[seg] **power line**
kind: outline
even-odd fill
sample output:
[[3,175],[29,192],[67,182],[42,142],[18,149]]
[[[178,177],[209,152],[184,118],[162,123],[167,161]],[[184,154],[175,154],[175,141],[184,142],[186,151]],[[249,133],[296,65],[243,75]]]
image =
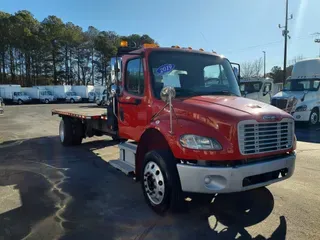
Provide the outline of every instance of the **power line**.
[[[276,41],[262,44],[250,46],[245,48],[234,50],[230,50],[224,52],[226,53],[230,53],[234,52],[243,51],[255,48],[267,46],[277,44],[279,44],[283,42],[282,40],[278,40],[280,41]],[[300,37],[291,38],[291,39],[300,40],[310,38],[313,36],[311,34],[310,36]]]

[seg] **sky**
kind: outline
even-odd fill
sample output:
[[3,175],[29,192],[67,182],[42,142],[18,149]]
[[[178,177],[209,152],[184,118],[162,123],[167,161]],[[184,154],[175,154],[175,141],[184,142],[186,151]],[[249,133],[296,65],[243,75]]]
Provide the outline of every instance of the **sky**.
[[[0,10],[12,14],[20,10],[29,10],[40,22],[49,15],[55,15],[65,22],[72,22],[86,30],[89,26],[93,26],[100,30],[114,31],[121,35],[129,35],[133,33],[147,34],[156,40],[162,46],[178,45],[182,47],[202,48],[209,51],[213,50],[227,57],[230,61],[240,63],[253,61],[264,56],[262,51],[266,52],[266,63],[268,72],[274,65],[283,66],[284,38],[278,24],[284,25],[285,17],[285,0],[172,0],[163,0],[159,1],[151,0],[85,0],[0,0]],[[289,64],[292,59],[302,55],[305,59],[319,56],[320,44],[313,43],[315,38],[312,34],[320,31],[320,0],[289,0],[289,15],[293,13],[293,19],[288,21],[290,39],[288,43],[288,58]]]

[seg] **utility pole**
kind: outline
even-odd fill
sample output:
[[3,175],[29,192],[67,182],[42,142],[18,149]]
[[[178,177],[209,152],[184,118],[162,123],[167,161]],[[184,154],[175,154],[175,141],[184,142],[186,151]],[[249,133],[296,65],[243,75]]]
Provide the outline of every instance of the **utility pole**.
[[284,57],[283,74],[283,85],[285,85],[286,78],[286,74],[287,56],[287,43],[288,37],[290,40],[290,36],[287,34],[289,33],[288,28],[288,20],[294,19],[292,13],[289,19],[288,16],[288,1],[290,0],[285,0],[286,4],[285,22],[285,26],[281,26],[279,23],[279,28],[284,28],[283,32],[282,30],[282,35],[283,35],[285,39],[284,44]]
[[264,57],[264,78],[266,78],[266,51],[263,51]]

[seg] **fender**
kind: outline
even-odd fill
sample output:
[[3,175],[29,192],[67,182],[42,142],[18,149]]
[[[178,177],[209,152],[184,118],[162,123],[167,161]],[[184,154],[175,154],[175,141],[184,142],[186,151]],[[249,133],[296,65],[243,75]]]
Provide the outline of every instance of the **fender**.
[[[233,147],[237,148],[237,144],[234,144],[227,139],[217,130],[211,127],[201,123],[192,121],[185,119],[179,119],[177,124],[177,121],[173,121],[173,134],[170,133],[170,127],[169,120],[165,119],[153,121],[142,135],[139,142],[136,154],[136,176],[140,176],[140,171],[142,162],[146,153],[151,150],[160,150],[167,149],[172,152],[176,159],[203,160],[231,160],[230,155],[237,153],[236,155],[239,159],[239,151]],[[181,146],[179,140],[182,134],[195,134],[216,139],[222,145],[223,149],[219,151],[199,150],[187,149]],[[231,128],[231,132],[225,136],[233,135],[236,130]],[[231,137],[231,139],[236,139],[238,138]]]

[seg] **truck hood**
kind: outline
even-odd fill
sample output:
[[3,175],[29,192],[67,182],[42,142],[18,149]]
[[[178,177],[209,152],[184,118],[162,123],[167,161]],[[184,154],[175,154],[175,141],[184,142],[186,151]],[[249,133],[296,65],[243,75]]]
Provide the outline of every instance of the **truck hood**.
[[231,126],[236,124],[240,121],[245,120],[268,121],[264,119],[266,115],[274,117],[278,120],[285,118],[292,118],[291,115],[278,108],[271,105],[250,99],[241,97],[227,96],[199,96],[183,99],[174,99],[173,104],[174,108],[179,118],[186,118],[191,119],[194,121],[209,122],[213,122]]
[[289,98],[294,97],[300,100],[302,99],[305,94],[304,92],[300,91],[282,91],[276,94],[271,98],[275,99],[274,98],[280,99],[278,98],[282,99],[286,99]]
[[[219,118],[223,116],[229,118],[229,121],[235,120],[250,119],[256,119],[261,118],[262,115],[273,115],[285,117],[290,117],[290,115],[279,109],[273,106],[254,100],[246,98],[241,97],[227,96],[198,96],[182,100],[183,105],[179,104],[178,108],[186,108],[186,110],[192,110],[196,112],[208,111],[215,117]],[[182,106],[185,105],[185,107]]]

